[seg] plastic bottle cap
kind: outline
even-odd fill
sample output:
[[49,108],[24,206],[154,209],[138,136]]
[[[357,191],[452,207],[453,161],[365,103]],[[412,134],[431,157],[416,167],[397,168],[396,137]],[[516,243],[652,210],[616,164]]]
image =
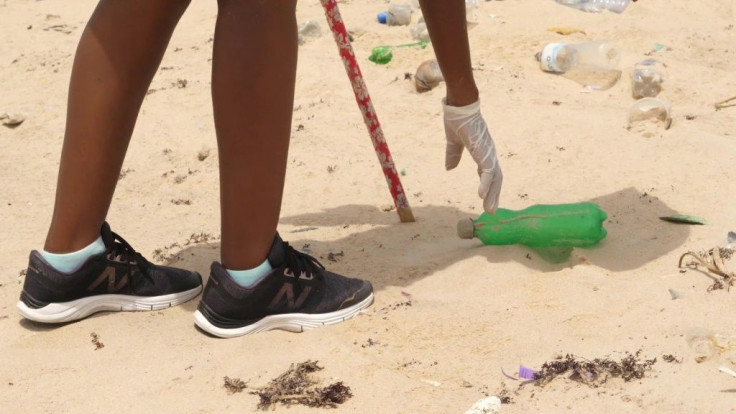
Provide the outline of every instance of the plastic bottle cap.
[[565,72],[558,66],[557,59],[557,55],[559,51],[566,44],[560,43],[550,43],[543,48],[540,59],[540,63],[541,67],[544,71],[551,72],[558,72],[556,73]]
[[377,18],[378,22],[382,24],[386,24],[387,20],[387,13],[385,12],[380,12],[382,13],[378,13]]
[[460,238],[465,239],[472,239],[474,236],[475,225],[472,219],[468,218],[469,219],[463,219],[457,222],[457,233]]

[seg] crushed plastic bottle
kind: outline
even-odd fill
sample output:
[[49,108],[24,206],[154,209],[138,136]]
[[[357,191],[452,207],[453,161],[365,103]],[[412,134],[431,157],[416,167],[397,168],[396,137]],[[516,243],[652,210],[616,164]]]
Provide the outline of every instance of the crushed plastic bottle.
[[405,26],[409,25],[411,21],[412,11],[412,6],[408,4],[401,4],[393,3],[389,5],[386,17],[386,23],[390,26]]
[[477,23],[476,9],[479,9],[479,0],[465,0],[466,12],[466,19],[468,23]]
[[423,17],[420,17],[416,23],[410,26],[410,31],[413,39],[420,41],[426,41],[430,39],[427,27]]
[[319,38],[322,34],[320,25],[316,22],[311,20],[307,20],[298,26],[298,37],[300,45],[306,43],[307,39],[312,38]]
[[616,47],[611,42],[603,40],[576,44],[554,43],[547,44],[539,55],[540,65],[545,72],[564,73],[565,77],[575,81],[589,89],[596,90],[606,90],[613,86],[621,76],[621,72],[618,68],[620,54]]
[[598,13],[604,10],[607,10],[616,13],[622,13],[627,7],[631,0],[554,0],[558,3],[587,12]]
[[663,80],[663,75],[661,71],[657,69],[658,63],[655,59],[647,59],[637,64],[632,73],[632,95],[634,99],[639,99],[647,97],[655,97],[661,92]]

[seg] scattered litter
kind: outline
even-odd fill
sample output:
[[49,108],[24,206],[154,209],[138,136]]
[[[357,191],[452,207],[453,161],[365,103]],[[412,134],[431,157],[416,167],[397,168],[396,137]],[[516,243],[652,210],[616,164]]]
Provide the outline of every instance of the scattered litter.
[[670,109],[670,105],[664,101],[660,99],[652,97],[647,97],[638,100],[635,102],[630,111],[629,118],[629,129],[633,124],[645,121],[651,121],[657,123],[662,123],[665,129],[669,129],[671,125],[672,121]]
[[440,387],[441,385],[441,383],[440,382],[427,379],[422,378],[421,381],[426,383],[435,387]]
[[[437,60],[433,59],[422,62],[419,66],[414,77],[416,91],[420,93],[429,91],[439,85],[439,83],[444,81],[444,79]],[[401,175],[405,175],[403,169]]]
[[521,365],[519,369],[519,378],[529,380],[535,380],[538,373],[538,371],[529,368],[524,366],[525,365]]
[[585,31],[579,28],[573,27],[549,27],[551,28],[547,28],[547,31],[553,32],[561,35],[565,35],[566,36],[571,34],[580,33],[584,35],[586,35]]
[[267,386],[257,389],[250,393],[261,397],[257,408],[262,409],[270,408],[274,404],[279,403],[289,406],[293,404],[299,404],[311,407],[323,407],[334,408],[343,403],[353,396],[349,387],[340,382],[336,382],[325,387],[316,387],[317,382],[310,374],[323,369],[317,362],[308,360],[291,366],[287,371],[271,381]]
[[319,38],[322,34],[320,25],[316,21],[308,20],[298,25],[298,41],[300,45],[304,44],[310,39]]
[[720,368],[719,366],[719,371],[723,372],[730,375],[734,377],[736,377],[736,372],[728,367],[722,366]]
[[225,375],[224,380],[223,388],[227,390],[229,394],[233,394],[241,392],[246,388],[247,388],[247,384],[243,381],[238,378],[230,378]]
[[501,367],[501,371],[504,376],[510,379],[515,381],[519,381],[519,378],[512,376],[505,372],[506,371],[502,368]]
[[700,327],[696,327],[691,329],[687,332],[686,339],[687,342],[694,354],[694,360],[698,363],[704,362],[716,355],[715,341],[713,333],[708,329]]
[[464,414],[488,414],[499,413],[501,409],[502,402],[500,398],[496,396],[491,396],[478,401]]
[[0,114],[0,119],[3,125],[10,128],[14,128],[18,126],[24,122],[26,118],[23,114],[17,113],[12,114],[8,113]]
[[628,382],[634,379],[642,379],[657,359],[645,360],[639,360],[640,350],[633,354],[628,354],[618,362],[607,358],[589,360],[569,354],[554,361],[544,363],[540,371],[535,374],[535,385],[544,386],[559,376],[570,373],[568,379],[579,382],[592,387],[597,387],[607,382],[610,378],[619,377]]
[[703,225],[708,224],[706,220],[702,218],[694,216],[679,214],[664,217],[660,217],[661,220],[674,223],[683,224]]
[[422,41],[427,41],[430,39],[427,27],[424,18],[420,17],[418,21],[410,27],[410,31],[412,36],[415,40]]
[[727,244],[728,242],[727,248],[732,248],[732,247],[735,241],[736,243],[736,232],[730,231],[729,231],[727,235]]
[[639,99],[647,97],[655,97],[662,91],[662,84],[664,81],[662,73],[654,67],[658,62],[653,59],[648,59],[637,64],[632,73],[632,95],[634,99]]
[[306,228],[302,228],[290,231],[290,233],[298,233],[311,231],[315,230],[319,230],[318,229],[317,227],[304,227]]
[[683,295],[680,293],[672,289],[668,289],[669,294],[670,293],[672,301],[673,300],[675,300],[683,298]]

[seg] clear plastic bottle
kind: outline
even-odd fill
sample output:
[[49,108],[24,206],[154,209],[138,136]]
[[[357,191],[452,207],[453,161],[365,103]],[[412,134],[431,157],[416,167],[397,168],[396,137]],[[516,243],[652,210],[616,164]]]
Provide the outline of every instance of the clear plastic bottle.
[[317,38],[321,36],[321,29],[320,25],[316,22],[311,20],[307,20],[298,26],[298,37],[300,46],[306,42],[308,38]]
[[540,54],[540,65],[542,69],[549,72],[564,73],[566,78],[570,79],[592,90],[606,90],[613,86],[621,77],[621,72],[618,68],[620,53],[612,43],[607,41],[596,41],[578,44],[551,43],[545,46]]
[[418,21],[414,24],[410,26],[410,31],[413,39],[420,41],[426,41],[430,39],[427,27],[423,17],[420,17]]
[[390,26],[405,26],[409,25],[411,21],[412,9],[411,5],[407,4],[398,4],[394,3],[389,5],[386,18],[386,23]]
[[622,13],[627,7],[631,0],[554,0],[558,3],[584,11],[597,13],[606,10],[617,13]]
[[465,0],[466,12],[466,18],[467,22],[472,23],[477,23],[476,11],[480,6],[478,0]]
[[632,94],[633,98],[638,99],[649,97],[656,97],[662,89],[663,77],[662,73],[659,69],[660,64],[656,60],[648,59],[637,64],[632,73]]
[[548,44],[543,48],[540,57],[540,63],[543,70],[550,72],[562,73],[567,72],[573,69],[592,70],[608,70],[617,69],[620,59],[620,53],[612,42],[604,40],[577,44],[554,43]]

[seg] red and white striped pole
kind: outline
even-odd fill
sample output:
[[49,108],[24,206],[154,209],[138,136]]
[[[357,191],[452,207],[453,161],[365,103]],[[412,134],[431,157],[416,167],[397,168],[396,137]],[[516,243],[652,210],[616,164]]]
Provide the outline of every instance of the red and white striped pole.
[[330,29],[336,42],[355,95],[356,100],[370,134],[373,145],[386,179],[401,222],[411,222],[415,221],[413,214],[396,169],[365,83],[360,69],[355,57],[346,28],[341,17],[336,0],[321,0]]

